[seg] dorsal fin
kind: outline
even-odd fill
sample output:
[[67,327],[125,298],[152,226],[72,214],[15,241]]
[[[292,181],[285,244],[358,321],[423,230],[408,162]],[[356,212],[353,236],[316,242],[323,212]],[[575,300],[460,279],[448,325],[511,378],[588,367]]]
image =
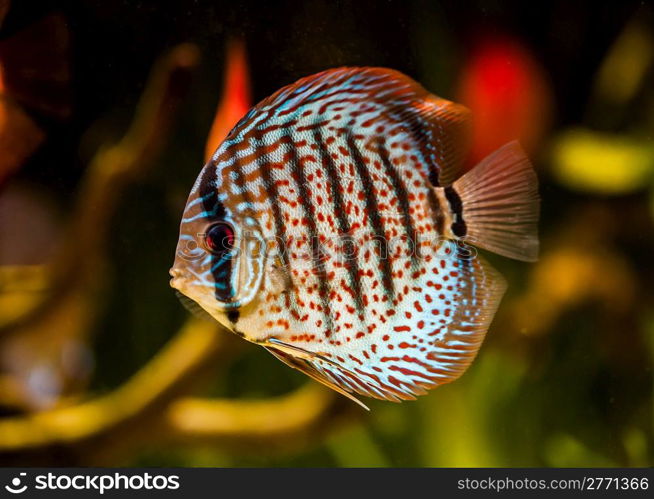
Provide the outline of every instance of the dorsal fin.
[[433,185],[447,186],[453,183],[461,174],[461,166],[468,152],[471,134],[471,112],[464,106],[432,95],[431,98],[426,100],[422,113],[425,118],[431,125],[433,131],[439,166],[439,173],[438,184],[430,177]]
[[289,120],[302,106],[312,104],[331,97],[336,93],[344,93],[343,102],[349,102],[353,99],[363,102],[374,102],[384,105],[389,116],[405,125],[418,141],[425,163],[425,173],[435,187],[449,185],[459,176],[460,166],[468,148],[470,125],[470,113],[467,108],[432,94],[411,78],[395,70],[377,67],[342,67],[325,71],[302,79],[281,89],[255,106],[237,125],[229,135],[233,137],[247,127],[260,113],[266,113],[268,119],[275,118],[274,123],[281,123],[286,116]]

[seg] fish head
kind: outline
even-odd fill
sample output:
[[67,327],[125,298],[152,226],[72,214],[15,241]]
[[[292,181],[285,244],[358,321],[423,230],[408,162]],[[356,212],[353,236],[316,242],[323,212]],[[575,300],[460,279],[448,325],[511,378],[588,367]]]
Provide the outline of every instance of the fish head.
[[255,298],[262,282],[265,256],[264,239],[259,226],[255,218],[246,214],[233,213],[220,204],[216,195],[206,194],[202,196],[198,193],[192,192],[186,205],[180,228],[180,232],[173,266],[170,270],[171,279],[170,285],[182,295],[196,303],[216,320],[230,328],[229,314],[246,306]]

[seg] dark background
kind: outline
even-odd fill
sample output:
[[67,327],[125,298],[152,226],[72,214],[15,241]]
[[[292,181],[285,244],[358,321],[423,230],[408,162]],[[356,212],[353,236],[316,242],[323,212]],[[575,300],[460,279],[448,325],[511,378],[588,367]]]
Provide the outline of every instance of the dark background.
[[[459,101],[462,77],[475,53],[492,39],[509,39],[522,48],[539,67],[539,82],[546,87],[548,119],[530,151],[541,181],[543,258],[537,266],[492,259],[509,280],[510,289],[478,359],[462,379],[415,402],[398,405],[373,401],[371,414],[357,417],[330,436],[316,435],[294,450],[233,451],[210,445],[159,446],[154,441],[109,464],[256,466],[643,466],[652,464],[652,370],[654,319],[652,308],[652,234],[654,167],[636,184],[615,193],[561,180],[553,151],[559,137],[569,128],[625,136],[652,166],[653,103],[651,62],[637,90],[615,111],[615,105],[593,97],[600,68],[621,35],[637,24],[653,37],[651,7],[644,2],[357,1],[263,2],[175,1],[14,1],[0,31],[4,41],[52,12],[63,12],[70,37],[69,115],[60,117],[24,102],[25,107],[46,132],[46,139],[2,187],[31,188],[55,215],[53,239],[63,238],[63,227],[91,158],[104,145],[117,141],[129,123],[155,60],[179,43],[190,42],[199,47],[202,59],[161,154],[149,174],[122,193],[110,228],[108,285],[100,297],[100,312],[84,342],[85,397],[105,393],[120,385],[158,352],[187,317],[167,284],[183,202],[203,162],[204,146],[221,94],[227,40],[240,37],[246,44],[254,102],[302,76],[339,65],[380,65],[403,71],[440,96]],[[240,398],[261,398],[282,394],[304,383],[304,378],[253,346],[245,346],[205,390],[204,395]],[[17,416],[34,409],[9,407],[6,415]],[[12,462],[29,465],[44,454]],[[64,450],[60,465],[72,463]],[[78,454],[73,464],[86,464]],[[37,262],[4,261],[11,265]]]

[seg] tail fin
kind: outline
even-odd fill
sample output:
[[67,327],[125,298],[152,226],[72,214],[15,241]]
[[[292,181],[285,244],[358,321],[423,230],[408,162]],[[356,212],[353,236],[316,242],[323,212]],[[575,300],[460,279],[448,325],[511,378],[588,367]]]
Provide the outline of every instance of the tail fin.
[[516,140],[507,144],[487,157],[471,170],[453,183],[453,187],[461,199],[462,209],[462,217],[467,229],[466,240],[475,245],[504,256],[524,261],[534,261],[538,259],[539,244],[537,231],[540,203],[537,178],[528,159]]

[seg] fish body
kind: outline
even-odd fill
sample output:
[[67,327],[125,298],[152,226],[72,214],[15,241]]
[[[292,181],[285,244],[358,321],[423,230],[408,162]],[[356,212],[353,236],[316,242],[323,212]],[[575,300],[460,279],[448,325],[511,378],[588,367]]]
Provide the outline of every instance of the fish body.
[[184,211],[171,284],[225,326],[250,341],[262,345],[282,361],[346,395],[357,394],[395,401],[412,398],[460,376],[474,359],[506,286],[503,279],[469,244],[528,262],[536,258],[538,205],[536,177],[517,143],[508,144],[463,176],[459,168],[465,153],[470,118],[468,109],[433,95],[402,73],[382,68],[338,68],[299,80],[259,103],[239,121],[198,176]]

